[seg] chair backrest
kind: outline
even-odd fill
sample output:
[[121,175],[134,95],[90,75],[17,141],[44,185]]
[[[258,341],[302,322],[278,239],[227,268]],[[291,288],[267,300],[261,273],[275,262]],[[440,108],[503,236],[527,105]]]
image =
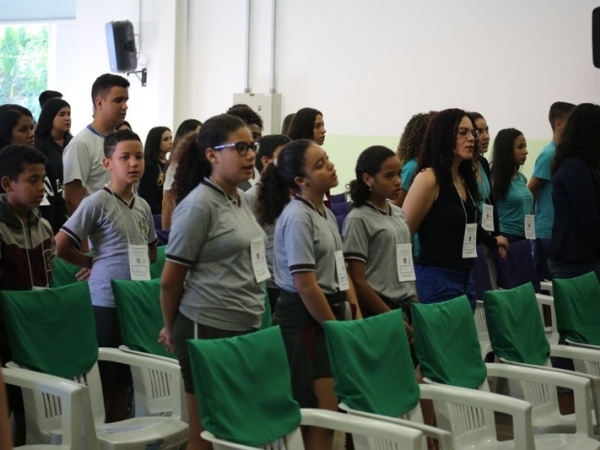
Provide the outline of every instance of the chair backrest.
[[330,196],[330,202],[332,205],[336,203],[343,203],[347,201],[345,192],[340,194],[335,194]]
[[552,282],[558,330],[562,339],[566,339],[575,342],[600,346],[600,283],[595,273],[591,272],[584,275],[568,279],[553,278]]
[[528,239],[512,243],[505,258],[501,258],[497,253],[494,253],[496,262],[498,287],[505,289],[510,289],[532,281],[535,292],[540,292],[540,285],[536,275],[532,253],[531,243]]
[[411,305],[416,355],[421,365],[421,372],[423,376],[439,383],[475,389],[479,388],[486,381],[487,371],[481,356],[481,351],[473,317],[473,312],[467,297],[463,295],[457,298],[443,302],[431,304],[414,303]]
[[19,365],[33,370],[65,378],[72,378],[88,372],[94,365],[98,357],[98,350],[95,329],[95,323],[88,283],[76,283],[58,288],[30,291],[0,291],[0,300],[5,317],[13,361]]
[[52,275],[51,287],[56,288],[79,282],[77,281],[76,275],[82,268],[66,262],[61,259],[55,258],[54,265]]
[[478,300],[482,300],[484,291],[493,289],[492,281],[490,277],[490,273],[483,246],[479,245],[477,248],[477,257],[472,271],[472,275],[475,282],[476,293]]
[[299,406],[292,397],[291,380],[286,352],[279,327],[271,327],[266,329],[245,335],[230,338],[207,340],[189,340],[188,345],[192,367],[194,385],[203,427],[218,438],[250,446],[256,446],[268,443],[288,434],[298,427],[301,419]]
[[157,248],[157,258],[155,262],[151,264],[150,269],[150,275],[151,279],[161,278],[162,272],[166,259],[166,244]]
[[168,352],[157,340],[158,334],[163,326],[163,321],[160,303],[160,279],[145,281],[118,280],[113,279],[111,283],[120,326],[122,343],[131,349],[165,357],[174,358],[173,354]]
[[335,384],[335,393],[340,401],[356,410],[394,417],[407,413],[417,406],[419,399],[419,388],[416,382],[410,351],[404,327],[404,318],[401,309],[361,320],[347,321],[327,321],[324,325],[330,362]]
[[484,304],[488,329],[492,347],[496,355],[509,361],[542,366],[548,361],[550,354],[550,346],[547,340],[534,289],[531,282],[516,288],[505,290],[486,291],[484,295]]

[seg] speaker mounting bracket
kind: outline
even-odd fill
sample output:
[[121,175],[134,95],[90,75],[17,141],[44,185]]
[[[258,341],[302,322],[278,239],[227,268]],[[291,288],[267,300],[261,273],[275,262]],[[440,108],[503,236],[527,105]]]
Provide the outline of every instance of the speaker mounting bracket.
[[145,67],[144,69],[136,71],[127,72],[127,77],[131,74],[135,74],[138,79],[140,80],[142,88],[146,86],[147,76],[147,70]]

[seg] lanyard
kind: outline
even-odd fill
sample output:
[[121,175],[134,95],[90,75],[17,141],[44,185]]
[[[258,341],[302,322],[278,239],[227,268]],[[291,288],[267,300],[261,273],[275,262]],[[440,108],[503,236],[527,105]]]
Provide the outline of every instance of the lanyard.
[[[455,183],[453,183],[463,209],[465,217],[465,224],[466,226],[469,222],[468,221],[468,217],[464,203],[464,202],[461,196],[458,188]],[[473,197],[472,197],[470,192],[464,184],[464,182],[463,181],[463,186],[464,186],[469,198],[470,198],[472,203],[475,207],[475,219],[474,223],[477,223],[477,213],[478,211],[475,203]]]

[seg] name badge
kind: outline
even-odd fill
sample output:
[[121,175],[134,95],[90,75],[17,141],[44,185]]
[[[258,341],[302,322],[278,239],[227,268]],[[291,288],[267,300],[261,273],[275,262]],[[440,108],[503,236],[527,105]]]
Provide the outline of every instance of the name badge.
[[256,239],[251,241],[251,248],[252,266],[256,281],[259,283],[268,279],[271,277],[267,264],[266,257],[266,253],[264,241],[263,239]]
[[396,244],[396,254],[397,264],[398,280],[401,282],[412,281],[416,280],[412,258],[412,244],[408,243],[404,244]]
[[530,214],[531,215],[525,215],[524,227],[526,240],[527,239],[536,239],[535,228],[535,216]]
[[472,224],[466,224],[463,242],[462,251],[462,258],[477,258],[476,247],[476,240],[477,224]]
[[494,228],[493,211],[494,207],[491,205],[483,204],[482,213],[482,228],[487,231],[491,232],[495,231]]
[[146,281],[151,279],[150,274],[150,263],[148,251],[148,245],[135,245],[129,244],[129,256],[130,278],[135,281]]
[[349,283],[347,274],[346,269],[345,262],[342,251],[335,251],[335,259],[337,276],[337,280],[339,285],[340,291],[345,291],[349,289]]

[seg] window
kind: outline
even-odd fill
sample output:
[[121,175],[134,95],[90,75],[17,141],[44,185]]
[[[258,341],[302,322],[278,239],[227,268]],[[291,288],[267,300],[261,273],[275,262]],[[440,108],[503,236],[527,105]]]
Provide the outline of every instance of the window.
[[40,112],[38,97],[41,92],[47,89],[48,79],[48,65],[50,24],[27,24],[25,25],[0,25],[0,104],[17,103],[30,109],[34,117],[38,117]]

